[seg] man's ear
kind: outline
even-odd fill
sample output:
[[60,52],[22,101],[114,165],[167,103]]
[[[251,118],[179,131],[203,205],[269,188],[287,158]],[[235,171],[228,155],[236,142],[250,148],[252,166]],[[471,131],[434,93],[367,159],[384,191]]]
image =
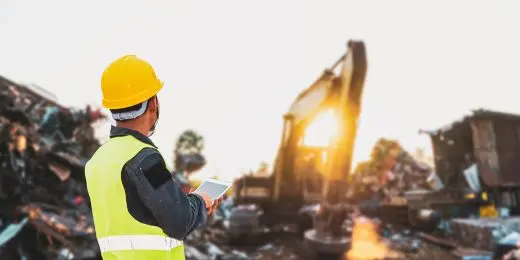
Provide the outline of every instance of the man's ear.
[[157,109],[157,99],[154,97],[150,99],[149,104],[149,108],[150,112],[155,113],[156,113]]

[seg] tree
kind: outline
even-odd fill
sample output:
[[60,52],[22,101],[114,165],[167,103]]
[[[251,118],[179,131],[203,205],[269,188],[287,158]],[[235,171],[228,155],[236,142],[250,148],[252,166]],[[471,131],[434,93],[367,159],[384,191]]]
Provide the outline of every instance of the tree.
[[268,176],[270,173],[270,168],[268,163],[264,161],[262,161],[256,171],[253,172],[252,170],[250,171],[252,175],[257,176]]
[[180,171],[189,173],[194,172],[198,170],[203,167],[206,163],[205,157],[201,154],[204,147],[204,137],[193,130],[186,130],[177,139],[174,151],[174,166],[176,171]]
[[181,134],[177,140],[175,147],[174,154],[201,154],[205,144],[203,136],[199,134],[193,130],[186,130]]
[[260,164],[258,170],[257,168],[257,172],[267,172],[269,169],[269,164],[267,162],[263,161]]

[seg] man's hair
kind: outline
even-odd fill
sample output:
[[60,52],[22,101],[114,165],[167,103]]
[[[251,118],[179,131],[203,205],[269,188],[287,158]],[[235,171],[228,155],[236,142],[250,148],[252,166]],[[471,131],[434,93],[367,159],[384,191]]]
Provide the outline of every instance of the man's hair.
[[113,119],[120,122],[122,121],[126,121],[135,119],[143,115],[146,111],[151,100],[155,98],[155,96],[154,96],[143,102],[126,108],[118,109],[110,109]]

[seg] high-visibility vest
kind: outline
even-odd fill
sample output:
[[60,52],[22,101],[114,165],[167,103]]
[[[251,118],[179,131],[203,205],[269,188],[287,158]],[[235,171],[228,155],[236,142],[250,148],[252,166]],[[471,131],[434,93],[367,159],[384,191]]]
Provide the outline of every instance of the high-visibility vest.
[[183,242],[169,237],[158,227],[141,223],[132,217],[127,208],[126,197],[121,177],[122,167],[140,151],[147,147],[154,148],[130,136],[112,138],[98,149],[86,166],[85,173],[88,191],[91,200],[95,229],[103,260],[120,259],[137,259],[141,260],[150,259],[172,260],[185,259]]

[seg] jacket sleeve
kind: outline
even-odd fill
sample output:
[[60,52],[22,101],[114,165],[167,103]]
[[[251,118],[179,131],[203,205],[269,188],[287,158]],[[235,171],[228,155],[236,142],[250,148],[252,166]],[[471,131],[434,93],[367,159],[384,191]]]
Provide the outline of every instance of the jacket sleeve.
[[128,181],[133,182],[137,190],[139,197],[155,218],[160,228],[169,236],[178,240],[182,240],[196,228],[205,224],[207,219],[207,211],[203,199],[199,196],[195,194],[190,194],[186,195],[182,190],[178,183],[174,181],[171,174],[168,170],[162,157],[155,149],[150,148],[146,148],[141,151],[131,160],[125,165],[124,172]]

